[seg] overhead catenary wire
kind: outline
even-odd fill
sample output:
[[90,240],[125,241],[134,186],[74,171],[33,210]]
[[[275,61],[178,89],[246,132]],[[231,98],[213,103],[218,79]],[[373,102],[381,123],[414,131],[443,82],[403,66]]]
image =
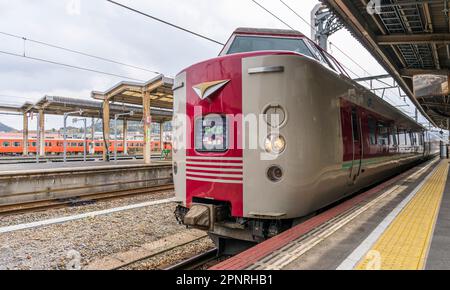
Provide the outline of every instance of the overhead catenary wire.
[[[25,42],[26,41],[53,48],[84,56],[119,65],[156,74],[161,74],[161,73],[153,70],[129,64],[115,60],[91,54],[77,50],[57,45],[42,41],[36,40],[22,36],[7,32],[1,31],[0,30],[0,34],[14,38],[21,39]],[[24,46],[24,55],[26,55],[25,52],[25,43]]]
[[268,9],[261,4],[255,0],[252,0],[252,2],[253,2],[268,13],[270,14],[281,22],[289,28],[293,30],[295,30],[295,29],[279,17]]
[[74,69],[79,70],[91,72],[115,77],[120,78],[126,79],[139,82],[144,82],[144,80],[129,77],[113,73],[97,70],[95,69],[78,66],[68,64],[40,58],[28,56],[6,51],[0,50],[0,54],[1,54],[22,58],[37,61],[65,67]]
[[[310,27],[315,31],[317,31],[317,29],[310,23],[305,19],[283,0],[278,0],[298,17]],[[261,8],[274,17],[291,29],[294,30],[292,27],[274,13],[255,0],[251,0]],[[338,50],[346,57],[350,60],[370,76],[371,74],[359,64],[351,57],[336,45],[330,42],[330,44],[336,48]],[[343,64],[341,64],[345,69],[357,77],[361,78],[361,76]],[[392,101],[389,97],[385,96],[391,103],[395,104],[396,102]],[[377,79],[375,80],[379,82],[388,85],[388,84],[380,80]],[[400,108],[400,110],[409,115],[406,111]],[[370,82],[366,81],[364,82],[368,83]]]
[[161,19],[131,7],[111,0],[106,0],[106,1],[123,8],[141,15],[145,16],[154,20],[162,23],[177,29],[188,33],[219,45],[223,45],[225,44],[221,42],[212,38],[201,34],[180,26]]
[[[278,0],[293,13],[306,24],[313,30],[317,33],[317,29],[314,26],[298,13],[289,5],[284,1],[282,0]],[[331,47],[332,46],[333,46],[339,51],[347,58],[351,61],[357,66],[364,72],[368,75],[372,75],[363,67],[350,56],[335,44],[331,42],[329,42]],[[358,75],[352,71],[347,67],[346,67],[342,64],[343,66],[353,74],[359,77],[359,75]],[[376,80],[381,83],[386,84],[386,83],[380,80]]]

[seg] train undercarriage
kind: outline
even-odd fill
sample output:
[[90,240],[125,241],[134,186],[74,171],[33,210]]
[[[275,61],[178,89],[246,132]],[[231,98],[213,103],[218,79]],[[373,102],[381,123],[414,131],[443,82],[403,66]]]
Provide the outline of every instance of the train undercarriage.
[[270,238],[274,237],[293,226],[294,220],[291,219],[287,220],[236,218],[231,216],[231,206],[227,203],[217,202],[213,200],[203,199],[195,199],[190,209],[179,204],[175,211],[175,216],[178,222],[190,228],[195,228],[206,231],[218,249],[221,255],[234,255]]

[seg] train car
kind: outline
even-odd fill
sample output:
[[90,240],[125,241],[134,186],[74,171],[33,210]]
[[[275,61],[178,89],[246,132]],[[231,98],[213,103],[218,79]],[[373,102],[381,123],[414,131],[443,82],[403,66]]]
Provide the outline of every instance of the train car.
[[[23,140],[15,138],[0,138],[0,156],[18,156],[23,154]],[[64,151],[64,140],[60,139],[49,139],[45,141],[45,152],[49,155],[62,155]],[[68,155],[82,155],[84,148],[82,139],[68,139],[66,149]],[[89,140],[86,143],[87,152],[92,152],[91,147],[93,147],[93,152],[96,154],[102,154],[104,150],[104,142],[100,140],[93,141]],[[128,150],[129,154],[137,154],[143,150],[144,145],[144,141],[127,141]],[[114,146],[117,142],[117,149],[118,153],[123,153],[124,151],[123,141],[111,141],[111,145],[109,149],[112,153],[114,150]],[[35,154],[37,149],[36,139],[31,139],[28,141],[29,153],[31,154]],[[154,141],[152,144],[152,151],[156,151],[161,150],[161,141]],[[170,142],[164,142],[164,149],[171,150],[172,146]]]
[[232,253],[274,236],[287,229],[303,218],[346,197],[387,178],[433,155],[429,135],[425,128],[362,86],[350,79],[340,64],[311,40],[296,31],[241,28],[235,31],[218,57],[194,65],[184,70],[176,76],[174,88],[174,118],[173,165],[176,194],[179,204],[175,213],[177,220],[185,225],[206,230],[222,252]]

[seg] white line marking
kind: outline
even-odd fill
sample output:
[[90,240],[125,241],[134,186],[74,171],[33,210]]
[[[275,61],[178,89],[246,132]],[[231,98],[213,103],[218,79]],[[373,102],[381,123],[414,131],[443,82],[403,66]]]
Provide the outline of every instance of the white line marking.
[[187,168],[187,170],[207,171],[222,172],[232,172],[243,173],[243,169],[224,168],[220,168],[214,167],[210,168],[206,167],[197,167],[189,166],[189,165],[185,168]]
[[211,177],[234,178],[243,178],[243,174],[236,174],[222,173],[224,174],[213,173],[199,172],[193,171],[188,169],[186,173],[192,175],[194,175],[200,177]]
[[387,216],[367,238],[338,266],[337,270],[353,270],[356,266],[370,250],[378,240],[381,236],[400,213],[410,202],[416,195],[423,186],[434,173],[439,169],[439,165],[407,196],[388,216]]
[[104,210],[87,213],[71,216],[52,219],[45,220],[31,223],[8,226],[0,228],[0,233],[7,233],[22,230],[41,227],[46,226],[65,223],[67,222],[79,220],[87,218],[92,218],[97,216],[106,215],[114,213],[136,209],[152,206],[164,204],[174,202],[176,198],[172,198],[168,199],[160,200],[131,205],[115,208]]

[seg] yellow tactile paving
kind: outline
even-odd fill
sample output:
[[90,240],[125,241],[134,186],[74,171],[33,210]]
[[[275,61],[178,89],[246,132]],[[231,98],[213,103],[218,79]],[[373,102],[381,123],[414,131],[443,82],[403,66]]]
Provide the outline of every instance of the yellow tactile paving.
[[430,245],[446,182],[448,174],[449,166],[448,161],[442,161],[435,173],[428,179],[416,195],[394,220],[365,257],[355,268],[359,270],[371,269],[392,270],[419,270],[424,269],[428,252]]

